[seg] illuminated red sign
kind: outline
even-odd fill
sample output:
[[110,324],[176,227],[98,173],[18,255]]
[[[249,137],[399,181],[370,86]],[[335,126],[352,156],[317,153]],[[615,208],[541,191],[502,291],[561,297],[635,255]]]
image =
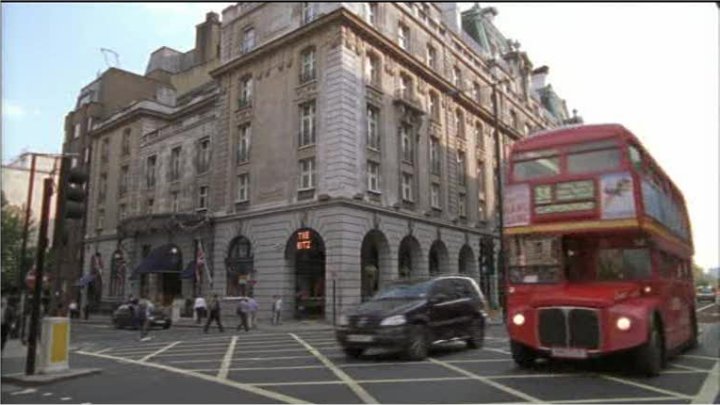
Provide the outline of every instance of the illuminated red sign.
[[312,249],[312,242],[311,238],[310,231],[301,231],[297,233],[297,237],[296,250],[307,250]]

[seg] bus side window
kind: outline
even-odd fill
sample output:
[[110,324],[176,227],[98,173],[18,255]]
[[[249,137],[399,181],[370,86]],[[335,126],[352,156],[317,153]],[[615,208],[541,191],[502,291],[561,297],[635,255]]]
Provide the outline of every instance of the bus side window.
[[635,169],[638,170],[642,170],[643,166],[642,161],[642,156],[639,150],[634,145],[630,145],[629,148],[629,154],[630,162]]

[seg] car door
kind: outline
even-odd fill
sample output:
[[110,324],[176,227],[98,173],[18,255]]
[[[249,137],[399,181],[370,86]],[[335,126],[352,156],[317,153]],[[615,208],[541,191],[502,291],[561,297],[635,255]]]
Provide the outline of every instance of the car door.
[[433,286],[430,293],[430,327],[437,339],[445,339],[453,337],[457,315],[457,307],[455,287],[450,279],[440,279]]
[[453,279],[457,300],[456,307],[456,320],[455,320],[457,332],[460,335],[465,335],[469,333],[473,320],[478,314],[476,298],[469,280],[459,278],[457,279]]

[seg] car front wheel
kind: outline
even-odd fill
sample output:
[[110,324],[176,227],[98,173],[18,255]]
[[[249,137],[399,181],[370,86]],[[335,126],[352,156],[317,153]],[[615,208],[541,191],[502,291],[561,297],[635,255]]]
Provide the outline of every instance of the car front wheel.
[[429,350],[429,338],[427,330],[423,325],[414,325],[411,329],[408,344],[405,351],[405,356],[408,360],[417,361],[423,360],[427,357]]

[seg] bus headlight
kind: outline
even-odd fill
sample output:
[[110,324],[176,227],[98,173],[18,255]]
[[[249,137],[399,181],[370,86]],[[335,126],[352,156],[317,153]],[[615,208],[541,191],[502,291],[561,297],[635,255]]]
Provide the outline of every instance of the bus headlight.
[[523,314],[519,313],[517,313],[517,314],[513,316],[512,320],[515,325],[518,326],[522,326],[525,322],[525,318]]
[[618,318],[616,322],[616,326],[619,330],[624,331],[626,331],[630,329],[632,323],[630,319],[626,317],[622,317]]

